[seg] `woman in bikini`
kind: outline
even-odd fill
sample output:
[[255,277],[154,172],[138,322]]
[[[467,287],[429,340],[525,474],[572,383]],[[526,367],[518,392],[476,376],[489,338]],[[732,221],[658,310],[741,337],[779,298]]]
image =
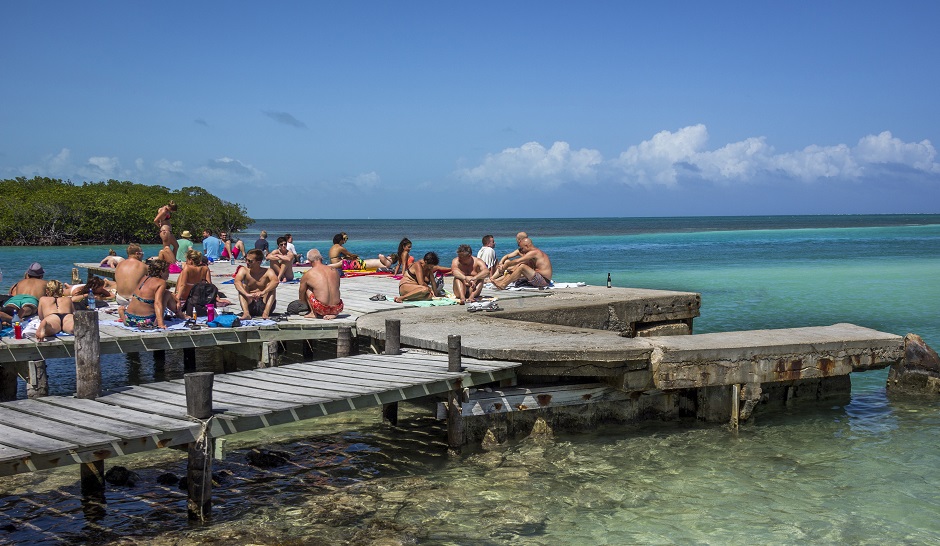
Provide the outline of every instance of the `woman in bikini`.
[[175,202],[171,200],[168,204],[163,206],[159,210],[153,222],[159,227],[161,240],[163,245],[171,247],[174,257],[180,246],[173,234],[170,221],[172,213],[176,212],[177,206]]
[[436,284],[433,273],[435,267],[439,265],[439,259],[436,253],[428,252],[421,260],[417,260],[405,270],[399,285],[400,296],[395,298],[395,302],[400,303],[408,301],[432,300],[436,290]]
[[[403,238],[400,242],[396,253],[390,255],[383,261],[383,265],[391,270],[391,273],[397,275],[403,275],[406,270],[412,265],[414,259],[410,254],[412,247],[412,242],[407,238]],[[380,254],[380,260],[384,257]]]
[[131,297],[130,302],[126,307],[119,307],[119,315],[125,326],[143,328],[166,328],[163,317],[165,309],[169,309],[179,316],[176,300],[170,292],[166,290],[166,281],[169,275],[168,270],[168,264],[162,260],[156,259],[149,262],[148,275],[143,278]]
[[45,295],[39,299],[39,316],[41,320],[37,330],[36,336],[38,340],[42,341],[47,337],[52,337],[61,332],[70,334],[74,333],[74,307],[71,297],[63,294],[64,286],[60,281],[51,280],[46,283]]
[[185,302],[194,286],[201,281],[206,281],[211,283],[211,273],[208,266],[202,265],[203,257],[202,253],[194,249],[190,249],[186,254],[186,262],[183,266],[176,283],[175,294],[179,302],[179,308],[186,309]]

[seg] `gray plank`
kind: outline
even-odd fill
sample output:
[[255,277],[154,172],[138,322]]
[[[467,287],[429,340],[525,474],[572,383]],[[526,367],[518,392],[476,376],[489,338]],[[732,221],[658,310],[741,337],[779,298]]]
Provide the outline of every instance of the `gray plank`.
[[86,428],[123,438],[134,438],[142,436],[159,434],[161,430],[133,425],[117,420],[40,402],[35,400],[24,399],[6,403],[0,405],[6,407],[52,420],[67,423],[79,423]]
[[119,440],[120,438],[81,427],[52,420],[6,407],[0,407],[0,424],[27,431],[41,431],[42,435],[78,445],[95,445],[104,444]]
[[98,401],[122,407],[145,412],[158,414],[177,419],[187,419],[186,406],[182,407],[145,398],[123,394],[114,393],[99,397]]
[[[221,392],[213,388],[213,405],[215,409],[226,405],[239,407],[230,407],[229,409],[243,411],[252,408],[259,408],[265,410],[269,410],[290,409],[298,404],[266,399],[248,395],[243,396],[230,394],[226,392]],[[174,381],[149,384],[147,387],[156,391],[179,395],[185,400],[185,385],[181,379],[179,382]]]
[[14,448],[22,449],[30,452],[40,454],[61,452],[75,449],[78,446],[74,443],[62,441],[12,427],[0,423],[0,435],[3,439],[4,444]]
[[16,448],[4,445],[0,445],[0,461],[8,461],[21,459],[29,456],[31,454],[29,452]]
[[146,427],[151,427],[164,431],[171,431],[189,429],[198,425],[186,419],[176,419],[153,413],[120,407],[114,405],[91,400],[79,399],[71,397],[46,397],[36,400],[42,403],[65,408],[69,408],[90,415],[105,417],[131,424]]

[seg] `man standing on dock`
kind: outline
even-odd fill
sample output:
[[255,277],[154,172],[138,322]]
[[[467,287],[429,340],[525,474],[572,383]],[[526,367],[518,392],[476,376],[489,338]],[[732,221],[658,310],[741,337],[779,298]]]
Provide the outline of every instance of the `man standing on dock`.
[[271,268],[264,268],[260,265],[264,259],[263,253],[257,249],[249,251],[246,258],[247,268],[240,268],[234,279],[234,284],[239,296],[242,312],[240,319],[246,320],[259,315],[264,319],[268,319],[276,305],[276,289],[279,284],[277,276]]
[[492,282],[499,289],[505,289],[514,283],[518,287],[524,287],[546,288],[551,284],[552,270],[551,262],[547,254],[535,247],[530,238],[524,238],[520,243],[521,256],[506,268],[503,276]]
[[310,311],[304,318],[321,318],[327,320],[332,320],[345,308],[340,295],[340,276],[336,270],[323,264],[322,254],[316,249],[311,249],[307,254],[307,258],[311,265],[310,269],[300,278],[299,299],[309,304]]
[[137,288],[139,283],[148,272],[148,267],[142,260],[144,254],[140,246],[132,243],[127,248],[127,254],[128,258],[120,262],[115,269],[116,295],[116,302],[120,305],[125,306],[129,304],[129,300]]

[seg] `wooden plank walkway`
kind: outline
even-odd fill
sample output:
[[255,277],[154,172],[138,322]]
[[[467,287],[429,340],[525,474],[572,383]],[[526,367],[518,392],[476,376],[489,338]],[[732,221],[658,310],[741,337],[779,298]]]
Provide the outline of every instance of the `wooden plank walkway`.
[[[519,363],[463,358],[463,372],[448,372],[448,356],[407,349],[402,355],[364,355],[216,375],[213,390],[215,416],[211,421],[211,434],[216,437],[332,414],[434,395],[452,390],[459,378],[464,388],[513,378]],[[0,476],[9,475],[81,463],[190,443],[199,435],[201,424],[188,419],[183,380],[117,388],[93,401],[61,396],[0,403]]]
[[[391,300],[397,292],[398,281],[390,276],[372,275],[342,278],[341,287],[345,308],[337,320],[307,319],[297,315],[287,317],[275,325],[265,326],[247,326],[231,329],[216,329],[153,331],[144,333],[102,323],[100,327],[101,354],[131,353],[182,349],[274,341],[313,339],[336,339],[339,326],[351,327],[353,336],[357,335],[356,320],[366,314],[383,310],[401,308],[411,304],[398,304]],[[0,364],[6,363],[74,357],[74,337],[62,336],[49,341],[39,342],[32,338],[16,340],[11,337],[0,338]],[[235,270],[228,262],[213,265],[213,282],[232,301],[237,302],[237,294],[232,284],[224,284]],[[288,304],[298,298],[299,285],[295,283],[282,283],[277,290],[276,313],[285,313]],[[484,290],[484,295],[501,298],[538,297],[545,293],[521,291],[497,291]],[[100,320],[105,322],[116,320],[116,316],[99,309]],[[376,294],[387,295],[386,301],[374,301],[369,298]],[[240,314],[240,306],[236,303],[226,309]],[[110,302],[110,309],[116,309],[116,303]],[[75,264],[84,267],[96,264]]]

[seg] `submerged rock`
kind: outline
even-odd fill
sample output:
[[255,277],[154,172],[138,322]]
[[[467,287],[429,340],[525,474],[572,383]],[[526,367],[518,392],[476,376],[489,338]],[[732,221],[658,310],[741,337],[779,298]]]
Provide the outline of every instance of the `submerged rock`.
[[139,479],[138,473],[128,470],[127,468],[120,466],[114,466],[106,472],[104,477],[107,482],[117,486],[124,486],[133,487]]
[[280,466],[289,462],[291,455],[285,451],[281,451],[262,449],[253,449],[246,454],[248,463],[259,468],[270,468]]
[[928,346],[920,336],[911,333],[904,337],[904,357],[901,362],[890,367],[886,386],[888,393],[903,394],[940,394],[940,357],[933,349]]

